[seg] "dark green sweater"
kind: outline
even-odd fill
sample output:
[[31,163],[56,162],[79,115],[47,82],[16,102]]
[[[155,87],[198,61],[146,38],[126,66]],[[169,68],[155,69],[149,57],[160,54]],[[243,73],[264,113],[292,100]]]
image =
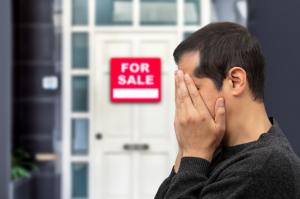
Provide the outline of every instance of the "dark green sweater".
[[230,147],[224,147],[219,149],[215,152],[211,163],[205,159],[193,157],[186,157],[182,158],[177,175],[174,171],[174,166],[169,176],[161,185],[154,199],[249,199],[300,199],[300,160],[292,149],[287,139],[276,121],[272,118],[269,118],[273,125],[268,132],[262,134],[257,141],[247,143]]

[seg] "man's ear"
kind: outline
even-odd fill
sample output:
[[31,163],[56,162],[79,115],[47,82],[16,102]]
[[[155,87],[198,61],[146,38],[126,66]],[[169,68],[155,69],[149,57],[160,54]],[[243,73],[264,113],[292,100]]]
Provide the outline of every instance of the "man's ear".
[[230,85],[230,89],[233,95],[238,96],[242,94],[245,91],[247,83],[247,76],[246,72],[243,68],[236,66],[238,67],[233,67],[228,71],[227,76],[227,80],[228,80]]

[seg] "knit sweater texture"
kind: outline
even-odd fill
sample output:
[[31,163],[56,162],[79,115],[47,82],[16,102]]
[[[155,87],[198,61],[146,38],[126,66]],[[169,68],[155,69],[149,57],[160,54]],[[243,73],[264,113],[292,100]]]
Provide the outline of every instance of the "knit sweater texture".
[[230,147],[221,147],[215,152],[211,162],[201,158],[193,157],[182,157],[180,166],[176,174],[173,167],[168,177],[161,184],[156,194],[155,199],[300,199],[300,160],[293,150],[291,146],[276,120],[270,116],[272,127],[266,132],[261,135],[258,140]]

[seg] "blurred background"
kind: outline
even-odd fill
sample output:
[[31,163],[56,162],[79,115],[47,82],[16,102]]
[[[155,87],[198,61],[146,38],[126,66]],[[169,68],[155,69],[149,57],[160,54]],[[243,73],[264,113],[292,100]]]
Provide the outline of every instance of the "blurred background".
[[[0,11],[0,136],[0,199],[152,199],[161,182],[170,173],[176,154],[176,143],[172,126],[174,109],[173,72],[176,67],[172,57],[172,53],[177,44],[196,30],[209,23],[219,21],[232,21],[246,26],[260,41],[267,61],[266,103],[269,114],[277,119],[286,133],[296,152],[300,155],[300,137],[298,129],[300,106],[299,82],[300,68],[299,64],[300,2],[295,0],[287,1],[271,0],[91,0],[1,0]],[[160,103],[111,103],[109,94],[110,62],[111,57],[159,57],[162,63],[161,84],[162,97]]]

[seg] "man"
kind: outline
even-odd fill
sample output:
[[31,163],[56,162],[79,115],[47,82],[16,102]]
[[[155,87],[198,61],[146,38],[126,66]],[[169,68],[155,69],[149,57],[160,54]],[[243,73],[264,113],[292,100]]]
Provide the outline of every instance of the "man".
[[175,164],[169,176],[160,186],[154,199],[234,199],[238,198],[269,199],[273,198],[280,199],[300,199],[300,160],[294,152],[276,120],[267,115],[264,104],[264,59],[257,40],[243,27],[234,23],[225,22],[210,24],[197,31],[181,43],[175,50],[173,55],[178,66],[175,76],[176,94],[176,109],[174,125],[179,148]]

